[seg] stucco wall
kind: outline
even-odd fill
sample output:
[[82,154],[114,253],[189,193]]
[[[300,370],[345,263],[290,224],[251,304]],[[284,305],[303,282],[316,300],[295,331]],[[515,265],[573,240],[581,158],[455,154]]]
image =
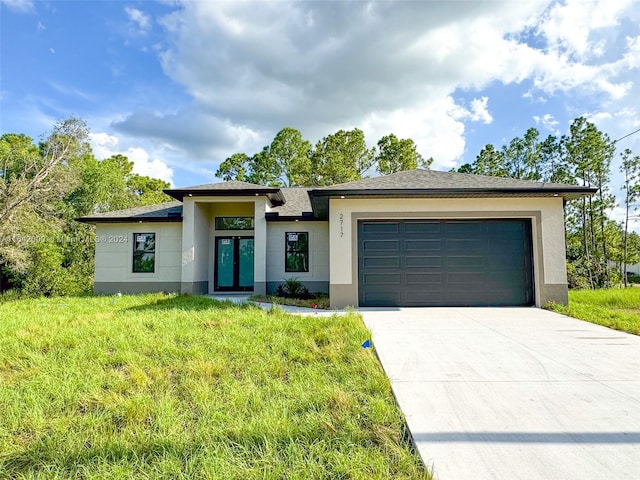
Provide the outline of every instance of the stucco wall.
[[[214,252],[216,235],[239,235],[254,236],[255,240],[254,249],[254,292],[259,293],[264,291],[266,283],[266,223],[264,219],[264,213],[266,209],[266,198],[261,196],[215,197],[184,197],[183,202],[182,278],[182,291],[190,293],[205,293],[213,291]],[[254,231],[215,231],[215,216],[249,216],[254,217]]]
[[536,305],[540,306],[550,300],[566,302],[567,281],[566,273],[564,233],[564,217],[562,197],[544,198],[500,198],[430,199],[330,199],[329,239],[330,249],[330,286],[332,307],[357,306],[358,298],[357,271],[357,220],[367,218],[461,218],[530,218],[532,222],[535,291]]
[[[131,292],[150,291],[179,290],[181,277],[182,229],[182,223],[130,223],[125,224],[97,224],[96,229],[96,243],[94,289],[97,293]],[[133,233],[156,233],[156,242],[155,271],[151,273],[133,273]]]
[[[295,277],[306,285],[311,291],[328,293],[329,281],[329,229],[328,222],[296,221],[292,222],[267,222],[267,254],[266,263],[267,289],[271,292],[286,278]],[[309,272],[285,272],[285,236],[286,232],[309,232]]]

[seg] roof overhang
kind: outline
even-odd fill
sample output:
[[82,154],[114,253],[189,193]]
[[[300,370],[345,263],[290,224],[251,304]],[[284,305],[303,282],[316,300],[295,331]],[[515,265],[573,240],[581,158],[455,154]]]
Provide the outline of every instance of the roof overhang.
[[265,220],[268,222],[280,222],[303,221],[318,221],[322,219],[316,217],[313,212],[302,212],[302,215],[280,215],[279,212],[265,212]]
[[82,223],[93,224],[107,224],[130,223],[181,223],[183,220],[182,216],[178,217],[140,217],[132,216],[130,217],[84,217],[76,218],[75,220]]
[[271,204],[275,206],[284,204],[285,200],[284,196],[280,188],[274,187],[275,188],[245,189],[184,189],[163,189],[164,193],[182,202],[185,197],[222,197],[255,196],[265,196],[270,200]]
[[331,189],[313,190],[309,191],[312,207],[316,217],[323,220],[328,218],[329,198],[348,199],[399,198],[476,198],[557,197],[562,198],[566,201],[573,200],[596,193],[599,189],[588,187],[568,187],[559,189],[535,188],[509,188],[475,189],[471,188],[457,189],[446,188],[442,189],[373,189],[369,190],[357,189],[349,190]]

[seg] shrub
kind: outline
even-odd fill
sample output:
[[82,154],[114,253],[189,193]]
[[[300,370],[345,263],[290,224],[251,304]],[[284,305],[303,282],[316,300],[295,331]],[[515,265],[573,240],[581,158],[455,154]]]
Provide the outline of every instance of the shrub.
[[276,288],[276,295],[282,297],[286,298],[309,299],[311,296],[308,288],[303,285],[296,277],[290,277],[281,284]]

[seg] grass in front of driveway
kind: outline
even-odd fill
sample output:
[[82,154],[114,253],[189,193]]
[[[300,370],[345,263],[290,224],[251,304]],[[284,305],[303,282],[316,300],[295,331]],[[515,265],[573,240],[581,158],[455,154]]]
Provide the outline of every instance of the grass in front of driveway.
[[569,306],[551,305],[550,309],[563,314],[625,332],[640,335],[640,288],[631,287],[626,289],[620,288],[592,290],[577,290],[569,292]]
[[390,384],[372,351],[359,346],[369,335],[357,314],[335,317],[300,317],[196,297],[148,295],[138,296],[13,300],[0,303],[0,478],[54,479],[59,478],[185,478],[237,479],[378,478],[430,478],[407,442],[404,422],[391,393]]
[[307,299],[287,298],[274,295],[254,295],[250,297],[251,301],[275,304],[276,305],[285,305],[309,308],[330,309],[330,301],[328,295],[319,295],[315,298]]

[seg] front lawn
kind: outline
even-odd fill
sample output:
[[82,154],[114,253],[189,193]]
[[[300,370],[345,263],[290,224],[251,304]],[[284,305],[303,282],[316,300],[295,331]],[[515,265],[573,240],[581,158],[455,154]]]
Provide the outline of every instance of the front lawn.
[[65,298],[3,301],[0,306],[0,478],[102,478],[209,478],[214,479],[429,478],[417,455],[409,448],[402,418],[374,352],[360,347],[368,335],[359,317],[353,314],[339,317],[299,317],[249,306],[240,307],[197,297],[147,295],[141,296]]
[[577,290],[569,292],[569,303],[568,307],[560,305],[552,305],[550,309],[580,319],[633,334],[640,335],[640,288],[631,287],[626,289],[620,288],[593,290]]
[[277,305],[285,305],[309,308],[326,309],[324,310],[330,309],[330,301],[328,295],[319,295],[314,298],[308,299],[290,298],[282,297],[275,295],[254,295],[250,297],[251,301],[274,304]]

